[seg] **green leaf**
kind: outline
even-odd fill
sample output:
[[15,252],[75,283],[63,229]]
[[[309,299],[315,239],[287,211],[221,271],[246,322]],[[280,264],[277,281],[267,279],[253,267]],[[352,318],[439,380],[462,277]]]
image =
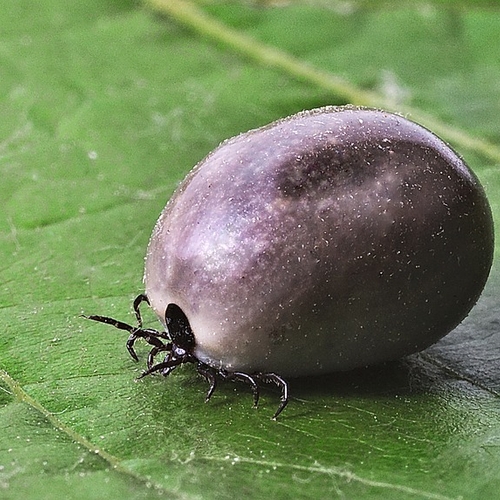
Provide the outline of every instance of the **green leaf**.
[[[154,376],[135,381],[144,366],[148,347],[139,345],[140,364],[131,361],[124,346],[126,337],[110,327],[85,321],[79,314],[104,314],[132,323],[131,302],[140,291],[145,246],[157,216],[184,174],[223,139],[302,109],[350,102],[399,111],[427,126],[452,143],[480,178],[489,196],[497,230],[500,198],[500,111],[499,8],[497,3],[436,1],[420,4],[383,2],[296,2],[279,7],[256,3],[149,0],[146,5],[119,0],[40,0],[35,11],[27,0],[5,0],[0,16],[0,161],[2,209],[0,213],[0,426],[0,497],[9,499],[291,498],[497,499],[500,482],[500,363],[500,270],[495,263],[486,291],[468,319],[446,338],[421,354],[379,367],[292,382],[292,400],[279,421],[270,420],[279,398],[274,390],[265,390],[258,410],[252,408],[248,387],[223,383],[208,404],[203,404],[206,385],[189,366],[178,370],[167,380]],[[158,326],[150,313],[147,326]]]

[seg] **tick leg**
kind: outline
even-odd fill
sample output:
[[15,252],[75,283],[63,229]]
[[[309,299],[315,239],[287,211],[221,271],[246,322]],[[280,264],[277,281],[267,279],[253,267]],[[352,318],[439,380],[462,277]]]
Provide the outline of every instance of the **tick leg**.
[[109,317],[97,315],[82,315],[84,318],[103,323],[111,325],[118,329],[125,330],[132,334],[138,328],[128,324]]
[[135,361],[138,361],[138,357],[133,347],[134,343],[138,336],[137,334],[138,328],[128,324],[109,317],[97,315],[82,315],[84,318],[103,323],[111,325],[118,329],[128,331],[130,334],[126,344],[127,349],[131,356]]
[[216,376],[216,370],[204,363],[198,362],[196,368],[198,373],[203,376],[209,385],[209,389],[206,395],[205,402],[208,402],[212,396],[216,388],[217,383]]
[[150,344],[155,346],[152,348],[148,354],[147,363],[148,369],[150,369],[154,364],[154,358],[161,352],[167,351],[171,351],[172,347],[172,345],[170,342],[166,344],[162,342],[157,338],[155,338],[155,341],[159,343],[154,345],[151,341]]
[[142,326],[142,317],[140,311],[140,307],[141,303],[146,302],[149,306],[150,304],[149,300],[146,294],[139,294],[134,300],[133,305],[133,307],[138,323],[140,329]]
[[[166,332],[162,332],[152,329],[144,329],[140,327],[135,327],[131,325],[109,317],[97,315],[82,315],[84,318],[111,325],[120,330],[128,331],[130,334],[126,344],[127,349],[131,356],[135,361],[139,360],[134,348],[134,345],[137,338],[142,338],[160,352],[168,349],[169,344],[164,344],[160,339],[168,339]],[[136,306],[136,302],[140,303],[146,299],[140,301],[136,300],[134,303],[134,310]],[[136,309],[136,313],[138,313],[138,309]]]
[[164,359],[163,364],[164,368],[160,371],[162,376],[167,377],[178,365],[186,362],[185,358],[175,358],[173,351],[168,351]]
[[250,386],[252,391],[254,403],[254,409],[258,406],[259,397],[260,395],[259,388],[255,380],[251,375],[241,372],[230,372],[224,377],[230,380],[239,380],[248,383]]
[[160,371],[165,371],[164,376],[166,376],[178,366],[186,361],[178,358],[174,359],[167,356],[166,360],[162,362],[158,363],[145,371],[137,379],[141,379],[153,373]]
[[131,334],[126,342],[126,346],[128,351],[134,360],[138,361],[138,358],[134,348],[134,344],[138,338],[142,338],[155,349],[159,352],[168,349],[168,345],[161,341],[160,338],[167,338],[165,333],[152,329],[135,329]]
[[276,384],[281,391],[280,405],[275,413],[271,419],[276,420],[279,415],[284,409],[287,405],[289,400],[289,387],[288,382],[276,373],[271,372],[269,373],[260,373],[254,374],[254,377],[266,383],[272,383]]
[[138,362],[140,360],[139,359],[134,348],[134,344],[137,339],[137,337],[135,334],[131,334],[128,339],[126,343],[126,347],[129,353],[134,360]]

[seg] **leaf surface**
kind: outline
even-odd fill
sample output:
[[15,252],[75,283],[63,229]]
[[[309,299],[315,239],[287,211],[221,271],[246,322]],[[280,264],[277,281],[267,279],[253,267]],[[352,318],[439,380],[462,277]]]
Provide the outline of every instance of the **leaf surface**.
[[[500,271],[496,262],[482,298],[466,321],[442,341],[421,354],[379,367],[292,382],[292,400],[280,421],[269,420],[279,400],[275,390],[264,391],[259,409],[253,410],[247,387],[223,383],[208,405],[203,403],[206,385],[189,366],[178,370],[167,380],[155,376],[135,381],[143,367],[148,348],[139,345],[140,364],[133,363],[124,348],[126,337],[109,327],[84,321],[79,314],[104,314],[132,323],[131,300],[142,291],[142,265],[147,242],[157,216],[183,176],[223,139],[303,109],[349,102],[398,110],[436,131],[460,152],[481,180],[490,199],[497,229],[500,198],[500,18],[497,3],[439,1],[416,5],[404,2],[300,3],[273,8],[262,3],[151,1],[144,5],[116,0],[70,2],[42,0],[34,11],[26,0],[5,0],[0,16],[0,161],[2,209],[0,213],[0,424],[0,497],[48,499],[251,498],[496,499],[500,485]],[[146,325],[158,326],[150,313]]]

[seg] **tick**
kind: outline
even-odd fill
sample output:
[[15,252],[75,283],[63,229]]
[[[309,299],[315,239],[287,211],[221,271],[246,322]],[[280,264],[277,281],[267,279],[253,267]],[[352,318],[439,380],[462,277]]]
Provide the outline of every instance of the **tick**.
[[[446,335],[465,318],[482,293],[492,263],[494,238],[491,210],[480,182],[456,153],[430,131],[398,115],[378,110],[350,107],[327,107],[303,112],[227,140],[200,162],[187,176],[164,208],[150,238],[145,265],[145,292],[134,301],[137,327],[96,314],[88,317],[129,332],[128,351],[136,361],[135,340],[142,338],[151,346],[144,375],[158,372],[167,377],[180,364],[192,363],[209,384],[207,400],[213,395],[218,378],[248,383],[256,406],[259,398],[259,383],[275,383],[282,393],[275,419],[289,402],[287,378],[321,374],[372,365],[420,351]],[[143,327],[139,307],[144,301],[153,309],[164,327],[160,331]]]

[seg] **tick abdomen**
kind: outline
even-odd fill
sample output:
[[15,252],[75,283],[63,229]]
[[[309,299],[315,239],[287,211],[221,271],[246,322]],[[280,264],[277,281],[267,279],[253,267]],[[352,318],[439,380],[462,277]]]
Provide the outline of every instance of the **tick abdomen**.
[[421,350],[451,331],[468,313],[480,295],[491,266],[493,243],[492,215],[482,189],[474,175],[449,147],[427,130],[399,116],[379,111],[353,108],[326,108],[302,113],[226,141],[191,172],[163,211],[151,238],[146,261],[145,282],[150,304],[164,323],[167,304],[176,303],[186,314],[196,339],[195,356],[211,366],[250,373],[272,371],[287,376],[311,375],[373,364]]

